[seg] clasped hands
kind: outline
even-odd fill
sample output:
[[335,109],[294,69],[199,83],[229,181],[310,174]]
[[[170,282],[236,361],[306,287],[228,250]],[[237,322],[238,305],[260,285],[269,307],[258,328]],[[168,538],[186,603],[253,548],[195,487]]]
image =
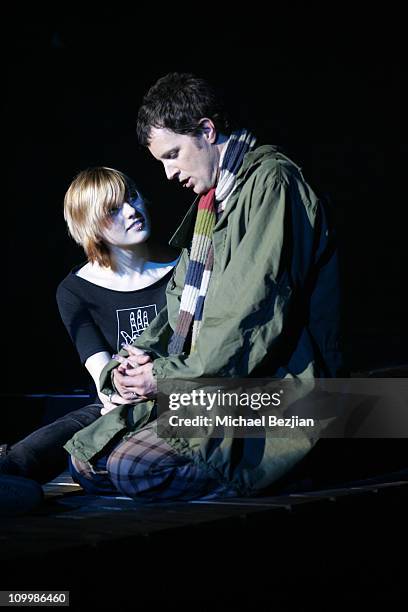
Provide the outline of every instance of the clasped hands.
[[123,346],[128,352],[128,357],[123,357],[119,355],[113,355],[114,359],[120,362],[119,366],[113,370],[113,378],[115,386],[120,395],[126,400],[133,403],[147,400],[156,397],[157,393],[157,383],[152,371],[153,367],[153,363],[150,356],[140,349],[127,345]]

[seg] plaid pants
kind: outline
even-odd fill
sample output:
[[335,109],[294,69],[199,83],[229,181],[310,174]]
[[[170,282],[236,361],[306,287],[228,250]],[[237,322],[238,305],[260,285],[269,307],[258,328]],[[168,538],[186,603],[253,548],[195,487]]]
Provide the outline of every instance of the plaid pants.
[[164,440],[158,437],[155,431],[155,424],[151,423],[127,439],[117,444],[109,454],[96,460],[92,465],[71,457],[71,472],[73,479],[81,485],[88,494],[122,494],[141,501],[169,501],[176,500],[209,499],[220,496],[229,497],[237,495],[228,485],[224,485],[209,476],[205,469],[177,452]]

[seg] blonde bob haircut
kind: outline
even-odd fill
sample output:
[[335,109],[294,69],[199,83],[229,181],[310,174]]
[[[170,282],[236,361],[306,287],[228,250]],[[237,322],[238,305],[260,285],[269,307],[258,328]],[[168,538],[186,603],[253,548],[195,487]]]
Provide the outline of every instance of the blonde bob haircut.
[[106,167],[93,167],[80,172],[72,182],[66,193],[64,200],[64,216],[70,234],[77,243],[82,246],[88,259],[92,263],[97,262],[100,266],[114,268],[109,248],[104,242],[102,236],[102,231],[110,222],[110,213],[129,198],[133,199],[141,197],[131,179],[119,171]]

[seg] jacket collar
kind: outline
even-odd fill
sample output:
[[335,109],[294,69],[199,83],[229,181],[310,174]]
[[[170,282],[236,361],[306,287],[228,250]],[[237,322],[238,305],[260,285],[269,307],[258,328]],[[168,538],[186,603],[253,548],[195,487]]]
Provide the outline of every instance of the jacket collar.
[[184,217],[181,223],[169,241],[169,245],[178,248],[185,248],[190,246],[193,235],[195,222],[197,213],[197,209],[198,201],[200,196],[197,196],[194,200],[192,204]]
[[[180,225],[169,241],[169,245],[178,248],[186,248],[190,246],[194,231],[194,227],[196,218],[198,201],[200,196],[197,196],[184,217]],[[277,147],[269,145],[262,145],[247,153],[244,157],[242,165],[237,175],[237,182],[236,187],[239,187],[240,183],[246,178],[246,174],[249,169],[252,172],[265,157],[270,157],[270,155],[278,153]],[[224,211],[216,225],[218,226],[219,221],[225,220],[233,205],[236,199],[232,197],[228,203]]]

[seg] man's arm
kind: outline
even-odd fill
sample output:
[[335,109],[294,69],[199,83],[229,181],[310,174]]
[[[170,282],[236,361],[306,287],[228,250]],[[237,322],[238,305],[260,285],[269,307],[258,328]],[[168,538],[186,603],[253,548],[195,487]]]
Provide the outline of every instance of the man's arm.
[[[308,207],[300,200],[299,189],[296,184],[291,186],[287,180],[272,181],[263,183],[262,195],[252,209],[245,233],[233,252],[229,263],[205,304],[202,324],[195,351],[191,354],[157,356],[149,367],[142,366],[133,372],[134,380],[129,380],[128,385],[143,393],[143,384],[151,385],[150,377],[163,378],[190,378],[224,376],[247,376],[273,349],[286,329],[289,312],[310,271],[315,246],[314,223],[317,212],[317,200],[310,202]],[[296,248],[302,255],[299,261],[293,262],[293,237],[295,228],[297,238],[302,244]],[[294,206],[293,198],[299,199]]]

